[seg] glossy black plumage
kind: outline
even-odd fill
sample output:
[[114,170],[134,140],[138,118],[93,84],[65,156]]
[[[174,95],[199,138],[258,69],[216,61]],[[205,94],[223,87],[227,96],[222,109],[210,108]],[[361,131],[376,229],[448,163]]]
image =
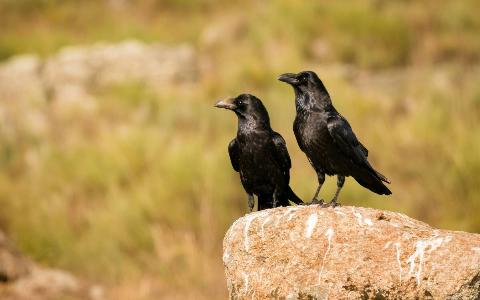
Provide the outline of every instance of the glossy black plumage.
[[347,120],[334,108],[329,95],[322,82],[314,72],[307,71],[296,74],[288,73],[280,76],[279,80],[288,83],[293,87],[295,94],[296,116],[294,123],[294,132],[300,148],[307,156],[317,175],[319,184],[313,200],[316,200],[320,189],[325,179],[325,175],[338,175],[337,191],[331,202],[332,205],[336,205],[337,198],[347,176],[352,176],[361,185],[378,194],[388,195],[392,193],[382,182],[390,183],[387,178],[375,170],[368,161],[368,150],[358,140]]
[[229,143],[228,150],[232,166],[235,171],[239,172],[242,184],[249,197],[249,209],[253,210],[253,194],[258,196],[258,210],[281,206],[288,206],[290,200],[298,204],[304,203],[293,192],[289,186],[291,162],[284,139],[270,127],[270,123],[268,113],[261,101],[253,95],[243,94],[233,99],[217,102],[216,107],[229,109],[235,112],[238,118],[238,127],[237,136]]

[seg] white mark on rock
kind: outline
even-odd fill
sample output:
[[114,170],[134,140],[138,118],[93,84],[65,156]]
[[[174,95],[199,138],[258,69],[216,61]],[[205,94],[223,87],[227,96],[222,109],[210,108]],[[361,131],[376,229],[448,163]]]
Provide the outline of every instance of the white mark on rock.
[[249,250],[249,242],[248,233],[251,223],[256,217],[256,215],[254,214],[250,214],[246,216],[246,219],[244,229],[244,246],[246,251],[248,252]]
[[230,256],[227,250],[225,250],[222,257],[224,264],[228,264]]
[[399,274],[400,281],[402,281],[402,273],[403,271],[400,258],[401,254],[400,246],[401,246],[399,242],[395,242],[397,243],[394,243],[396,250],[396,257],[399,268],[400,273]]
[[352,207],[352,211],[353,215],[357,218],[357,221],[360,226],[367,225],[369,226],[373,226],[373,223],[371,219],[367,218],[363,218],[363,216]]
[[244,243],[245,249],[248,253],[250,247],[248,235],[250,226],[253,220],[257,218],[263,217],[269,213],[268,209],[263,211],[259,212],[251,213],[245,216],[244,236]]
[[325,237],[326,235],[328,241],[328,245],[327,249],[323,258],[322,265],[321,269],[319,273],[318,283],[320,284],[325,264],[326,258],[330,250],[333,236],[334,235],[334,231],[332,228],[328,228],[325,234]]
[[267,223],[270,221],[271,217],[269,216],[262,222],[261,227],[261,237],[264,238],[264,227],[266,224]]
[[480,247],[472,247],[472,249],[471,247],[472,251],[480,252]]
[[357,223],[358,222],[360,226],[363,226],[362,217],[362,215],[354,210],[354,208],[352,208],[352,211],[354,215],[357,219]]
[[388,248],[392,243],[391,241],[388,241],[385,245],[383,249],[384,249],[384,250]]
[[282,218],[289,216],[288,221],[290,221],[293,216],[292,214],[293,214],[297,211],[301,209],[301,207],[290,207],[288,208],[287,208],[285,213],[281,216],[277,218],[276,225],[277,226]]
[[248,292],[249,285],[249,281],[248,274],[244,272],[242,272],[245,288],[245,289],[244,293],[247,294]]
[[230,229],[227,233],[227,235],[225,239],[228,241],[230,241],[230,240],[235,233],[237,231],[233,229],[239,224],[241,219],[237,219],[232,225],[230,228]]
[[[232,249],[231,248],[232,243],[230,242],[232,238],[235,234],[236,232],[235,227],[239,224],[241,219],[237,219],[232,225],[227,233],[226,238],[225,236],[225,241],[227,241],[227,246],[225,250],[225,251],[228,255],[228,249]],[[230,246],[230,247],[228,246],[229,244]],[[228,257],[229,259],[229,256]],[[225,260],[224,261],[225,263]]]
[[290,214],[287,220],[290,221],[291,221],[295,214],[295,212],[294,212],[290,213]]
[[337,209],[336,207],[334,210],[335,213],[339,215],[346,216],[346,214],[338,210]]
[[[425,263],[425,253],[431,253],[435,250],[442,245],[446,238],[439,237],[437,238],[433,238],[426,240],[418,240],[415,244],[415,251],[407,260],[407,264],[411,265],[410,266],[409,273],[411,275],[415,274],[417,280],[417,284],[420,284],[420,280],[422,271]],[[418,258],[418,262],[417,271],[415,272],[416,262]]]
[[373,223],[371,219],[367,218],[366,218],[363,220],[365,224],[369,226],[373,226]]
[[296,293],[292,292],[288,294],[286,298],[286,300],[293,300],[297,299],[297,297]]
[[312,236],[314,228],[317,222],[318,218],[317,214],[315,212],[308,217],[306,224],[305,232],[305,236],[306,238],[310,238]]
[[399,224],[392,222],[390,222],[390,225],[396,228],[399,228],[401,226]]

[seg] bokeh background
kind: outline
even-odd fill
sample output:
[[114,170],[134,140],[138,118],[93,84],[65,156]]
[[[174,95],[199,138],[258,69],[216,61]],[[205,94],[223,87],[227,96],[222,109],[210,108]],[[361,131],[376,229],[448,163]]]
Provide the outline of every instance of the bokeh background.
[[[347,117],[362,142],[370,149],[371,162],[391,180],[392,197],[377,196],[348,179],[340,198],[343,204],[396,210],[440,228],[480,232],[480,125],[480,2],[475,0],[449,1],[304,1],[284,0],[262,1],[164,0],[0,0],[0,227],[25,254],[44,266],[63,269],[90,283],[102,285],[105,297],[115,299],[223,299],[227,297],[221,257],[222,237],[232,222],[247,212],[246,197],[228,159],[227,144],[236,135],[236,117],[228,111],[212,108],[215,100],[249,91],[262,99],[269,110],[273,128],[285,137],[293,163],[290,186],[303,198],[310,199],[316,187],[316,176],[296,143],[291,127],[295,114],[292,88],[276,80],[280,73],[314,69],[326,85],[338,110]],[[321,194],[330,200],[336,187],[334,178],[328,178]]]

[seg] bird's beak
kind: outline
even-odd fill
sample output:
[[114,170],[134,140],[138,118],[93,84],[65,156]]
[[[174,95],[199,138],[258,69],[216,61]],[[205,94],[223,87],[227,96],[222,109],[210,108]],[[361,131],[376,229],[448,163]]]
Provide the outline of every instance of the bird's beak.
[[231,110],[235,110],[237,108],[235,104],[233,104],[234,98],[229,98],[227,99],[218,101],[214,106],[215,107],[219,108],[223,108]]
[[285,82],[291,85],[296,85],[300,82],[299,81],[296,77],[296,74],[290,73],[287,73],[280,75],[278,78],[279,81]]

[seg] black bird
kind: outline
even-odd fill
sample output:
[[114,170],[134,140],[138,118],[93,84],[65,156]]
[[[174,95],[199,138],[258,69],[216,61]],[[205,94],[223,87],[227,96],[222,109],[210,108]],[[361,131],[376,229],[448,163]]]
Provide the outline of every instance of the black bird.
[[217,102],[214,107],[232,110],[238,116],[238,127],[237,136],[229,143],[228,150],[233,169],[240,173],[241,182],[248,195],[248,205],[251,212],[253,210],[254,202],[253,194],[258,197],[258,210],[290,205],[288,199],[297,204],[303,204],[302,200],[296,196],[289,186],[291,162],[283,137],[271,128],[268,113],[261,100],[251,94],[241,94],[235,98]]
[[365,146],[360,143],[347,120],[334,108],[330,97],[323,83],[313,71],[305,71],[297,74],[288,73],[281,75],[278,79],[289,84],[293,87],[295,95],[296,115],[293,128],[299,146],[306,155],[317,174],[319,185],[311,203],[323,203],[323,200],[317,200],[320,189],[325,179],[325,175],[337,175],[337,190],[329,205],[336,206],[339,193],[344,184],[346,176],[351,176],[362,186],[378,194],[390,196],[391,192],[382,182],[390,183],[387,178],[375,170],[368,161],[368,151]]

